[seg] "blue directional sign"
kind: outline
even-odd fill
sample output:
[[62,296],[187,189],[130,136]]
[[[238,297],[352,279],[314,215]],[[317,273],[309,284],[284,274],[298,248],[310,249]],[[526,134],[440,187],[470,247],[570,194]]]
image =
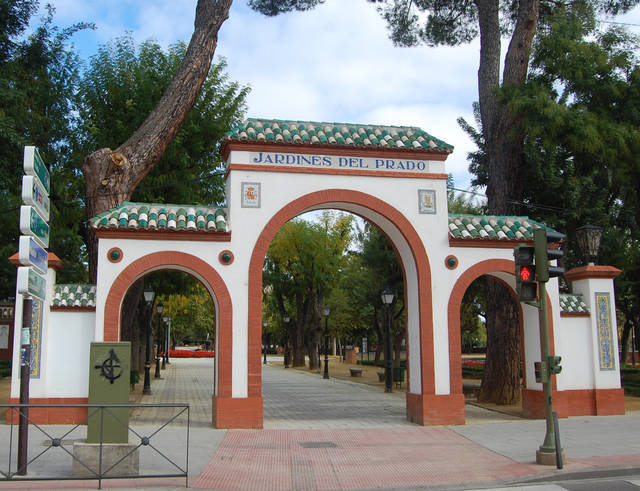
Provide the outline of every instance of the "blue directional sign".
[[39,273],[46,274],[48,265],[48,252],[38,244],[32,237],[23,235],[19,239],[19,260],[22,265],[34,267]]

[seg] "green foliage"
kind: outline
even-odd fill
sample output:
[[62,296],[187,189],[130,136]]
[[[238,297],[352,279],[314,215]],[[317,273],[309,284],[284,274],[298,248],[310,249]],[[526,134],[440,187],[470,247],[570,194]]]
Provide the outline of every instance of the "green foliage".
[[320,4],[324,3],[324,0],[248,0],[248,5],[253,9],[267,16],[275,16],[281,13],[289,12],[293,10],[302,11],[311,9]]
[[164,306],[163,316],[171,318],[171,337],[178,342],[189,340],[194,343],[202,343],[209,333],[209,339],[215,339],[215,312],[211,297],[205,288],[197,281],[192,281],[185,294],[176,293],[160,296]]
[[622,367],[620,371],[621,373],[621,384],[626,394],[636,396],[640,396],[640,369],[636,368],[632,368]]
[[[335,214],[324,212],[320,222],[309,222],[298,218],[286,223],[274,238],[266,258],[263,279],[265,285],[269,285],[274,293],[283,297],[293,306],[298,302],[303,302],[313,295],[321,299],[331,291],[339,276],[345,257],[345,252],[351,240],[351,226],[352,216],[345,214]],[[293,307],[287,311],[296,312],[297,308]]]
[[70,281],[67,272],[73,272],[75,282],[85,280],[82,258],[83,243],[79,235],[83,216],[73,180],[77,177],[77,172],[68,166],[71,144],[76,134],[74,111],[80,63],[77,57],[67,46],[70,39],[77,31],[92,27],[88,24],[77,24],[63,30],[52,25],[53,9],[48,7],[47,14],[28,36],[23,35],[38,5],[36,1],[15,1],[0,1],[0,195],[3,205],[0,213],[0,299],[13,296],[15,289],[15,267],[6,260],[18,250],[17,241],[20,234],[18,224],[23,154],[23,145],[37,145],[52,175],[51,248],[69,264],[78,265],[60,273],[59,279],[63,282]]
[[463,349],[468,349],[486,343],[486,328],[485,324],[487,304],[486,293],[485,279],[481,277],[472,282],[467,289],[464,295],[461,305],[460,317],[461,335],[461,342]]
[[[130,137],[157,104],[179,66],[186,52],[186,43],[173,44],[166,52],[155,42],[147,41],[136,47],[131,35],[125,35],[101,47],[92,59],[79,88],[81,98],[80,113],[82,135],[77,154],[82,157],[99,148],[116,148]],[[221,204],[224,200],[222,174],[223,162],[219,152],[221,138],[229,129],[240,121],[246,108],[245,103],[249,89],[231,81],[225,71],[227,62],[223,59],[212,66],[196,102],[179,133],[167,149],[162,159],[145,178],[143,185],[134,192],[132,200],[147,202],[210,204]]]

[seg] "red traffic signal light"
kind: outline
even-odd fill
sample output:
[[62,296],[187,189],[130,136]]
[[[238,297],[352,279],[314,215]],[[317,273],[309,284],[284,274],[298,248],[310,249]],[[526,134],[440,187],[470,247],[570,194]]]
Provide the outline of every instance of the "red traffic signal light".
[[520,301],[530,302],[537,301],[538,285],[535,280],[534,247],[523,245],[517,245],[514,250],[516,285],[517,296]]
[[533,270],[530,266],[526,265],[522,265],[519,270],[520,280],[525,282],[532,281],[534,276],[534,274]]

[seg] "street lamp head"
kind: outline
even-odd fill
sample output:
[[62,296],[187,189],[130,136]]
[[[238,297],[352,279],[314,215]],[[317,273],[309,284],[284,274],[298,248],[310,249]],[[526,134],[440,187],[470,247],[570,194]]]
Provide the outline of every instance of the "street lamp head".
[[165,323],[168,323],[169,321],[169,317],[166,315],[165,314],[162,318]]
[[322,310],[323,316],[328,317],[330,314],[330,307],[327,305],[325,305]]
[[576,238],[580,249],[586,261],[589,265],[595,265],[600,247],[602,236],[602,232],[603,228],[595,225],[587,224],[576,229]]
[[155,293],[151,285],[148,285],[145,289],[143,293],[146,303],[150,304],[152,303],[155,296]]
[[389,305],[393,302],[394,296],[394,294],[387,288],[385,288],[381,294],[382,303],[385,305]]
[[285,315],[283,318],[283,319],[285,323],[289,323],[290,321],[290,317],[289,315]]
[[156,307],[157,311],[157,313],[161,315],[164,309],[164,306],[162,302],[160,301]]
[[263,320],[262,324],[264,328],[266,328],[268,324],[267,320]]

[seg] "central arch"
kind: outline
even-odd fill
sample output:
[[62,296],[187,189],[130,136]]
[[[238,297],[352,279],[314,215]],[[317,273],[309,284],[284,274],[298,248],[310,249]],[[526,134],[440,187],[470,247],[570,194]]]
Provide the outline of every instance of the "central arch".
[[262,272],[267,251],[275,235],[286,222],[307,211],[325,208],[334,208],[360,215],[374,223],[387,235],[398,252],[405,275],[406,298],[412,300],[407,304],[408,349],[410,359],[417,356],[419,363],[410,363],[414,367],[419,367],[418,373],[412,373],[409,366],[409,390],[407,394],[407,413],[410,420],[424,424],[421,412],[422,403],[418,399],[425,395],[435,395],[433,323],[432,306],[431,273],[428,257],[422,242],[413,226],[401,212],[380,199],[362,192],[344,189],[329,189],[305,195],[292,201],[279,210],[268,222],[259,236],[252,253],[249,268],[248,343],[248,398],[262,400],[262,379],[260,357],[262,318]]

